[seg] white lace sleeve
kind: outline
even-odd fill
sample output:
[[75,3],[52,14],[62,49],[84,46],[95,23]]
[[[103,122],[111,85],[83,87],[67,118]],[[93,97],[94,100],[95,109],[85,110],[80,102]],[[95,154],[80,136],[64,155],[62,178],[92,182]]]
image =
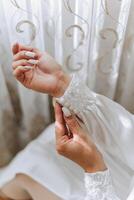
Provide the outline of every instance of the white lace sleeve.
[[103,172],[91,173],[85,173],[85,185],[87,193],[86,196],[85,200],[119,200],[119,199],[116,195],[114,190],[111,178],[109,171],[110,170],[107,170]]

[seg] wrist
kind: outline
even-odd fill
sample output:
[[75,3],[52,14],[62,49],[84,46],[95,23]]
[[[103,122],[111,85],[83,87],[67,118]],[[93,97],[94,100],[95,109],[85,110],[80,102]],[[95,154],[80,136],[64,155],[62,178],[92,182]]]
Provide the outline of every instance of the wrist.
[[70,75],[67,74],[61,70],[57,73],[57,78],[58,82],[57,80],[57,86],[55,92],[56,93],[52,96],[56,97],[60,97],[63,96],[65,92],[71,81],[71,79]]
[[99,166],[97,166],[90,168],[92,167],[88,167],[84,169],[85,173],[95,173],[105,171],[107,170],[107,168],[105,164]]
[[95,146],[95,148],[93,148],[93,152],[92,163],[90,159],[88,164],[88,162],[87,162],[84,169],[86,173],[95,173],[100,171],[104,171],[107,170],[107,167],[105,163],[102,155],[98,150]]
[[107,167],[102,157],[100,158],[102,159],[99,158],[96,163],[95,163],[91,166],[86,166],[84,170],[85,170],[86,173],[95,173],[100,171],[104,171],[107,170]]

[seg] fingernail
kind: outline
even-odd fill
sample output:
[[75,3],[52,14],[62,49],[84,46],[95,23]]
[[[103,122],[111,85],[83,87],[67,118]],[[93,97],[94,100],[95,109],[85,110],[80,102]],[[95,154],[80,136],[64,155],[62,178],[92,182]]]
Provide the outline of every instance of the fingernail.
[[36,65],[40,62],[37,60],[31,59],[27,61],[29,63],[35,65]]
[[31,70],[31,66],[29,69],[29,66],[24,66],[26,67],[22,66],[18,66],[17,69],[24,70]]
[[18,66],[17,69],[23,69],[23,66]]
[[32,69],[34,68],[30,66],[27,66],[23,67],[23,69]]
[[65,107],[62,107],[62,110],[65,116],[66,117],[70,117],[72,115],[69,109]]
[[26,50],[25,55],[31,58],[34,58],[36,54],[33,52],[27,51]]
[[55,97],[54,99],[53,97],[52,104],[53,102],[53,107],[55,107],[56,101]]

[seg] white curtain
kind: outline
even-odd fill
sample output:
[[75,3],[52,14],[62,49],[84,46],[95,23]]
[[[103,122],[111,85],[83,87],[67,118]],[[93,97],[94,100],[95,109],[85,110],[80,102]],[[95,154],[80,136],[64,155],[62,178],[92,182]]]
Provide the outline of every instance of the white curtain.
[[43,51],[49,52],[63,67],[68,73],[79,73],[91,89],[112,99],[117,101],[130,111],[134,113],[134,87],[133,83],[134,65],[133,55],[134,53],[134,30],[133,26],[134,18],[134,0],[44,0],[1,0],[0,3],[0,166],[7,164],[17,152],[27,144],[31,140],[39,135],[46,125],[52,121],[52,110],[50,96],[38,93],[28,90],[16,82],[12,74],[11,64],[12,60],[11,48],[11,44],[17,41],[23,44],[35,46]]

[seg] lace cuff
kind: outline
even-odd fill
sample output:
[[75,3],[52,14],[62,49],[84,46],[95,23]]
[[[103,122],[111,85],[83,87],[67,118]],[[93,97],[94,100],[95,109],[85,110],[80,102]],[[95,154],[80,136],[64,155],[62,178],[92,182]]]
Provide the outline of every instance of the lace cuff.
[[106,171],[103,171],[95,173],[85,173],[85,184],[88,191],[89,188],[92,189],[92,186],[95,185],[97,186],[95,187],[104,187],[111,184],[112,183],[109,170],[104,170]]
[[85,173],[85,185],[87,193],[86,199],[84,200],[119,200],[119,199],[116,195],[113,186],[111,176],[109,170],[106,170],[106,171],[94,173]]
[[88,110],[92,110],[93,107],[95,107],[96,101],[96,94],[89,90],[89,88],[88,88],[83,80],[80,80],[79,76],[74,74],[72,77],[72,79],[67,89],[62,97],[56,99],[59,103],[65,107],[66,107],[70,110],[74,112],[74,113],[79,115],[80,113]]

